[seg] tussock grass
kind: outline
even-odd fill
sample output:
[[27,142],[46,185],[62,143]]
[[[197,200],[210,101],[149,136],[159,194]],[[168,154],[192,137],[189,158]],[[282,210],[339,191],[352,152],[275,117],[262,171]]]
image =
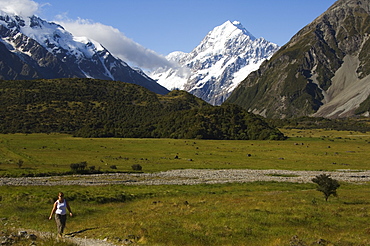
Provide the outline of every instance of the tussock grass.
[[[76,232],[76,236],[106,239],[117,243],[121,240],[130,239],[138,245],[281,245],[289,245],[295,235],[309,245],[321,239],[331,242],[335,245],[368,245],[370,228],[368,223],[370,208],[370,199],[368,195],[369,185],[357,185],[343,183],[338,192],[339,196],[326,202],[320,193],[316,191],[314,184],[301,184],[266,182],[254,182],[256,183],[212,185],[178,186],[117,186],[85,187],[80,186],[54,187],[0,187],[1,197],[1,223],[6,226],[28,228],[44,231],[55,232],[55,222],[47,220],[57,191],[63,190],[69,200],[75,216],[67,220],[67,233]],[[117,194],[121,194],[121,200],[110,202],[111,197],[117,198]]]

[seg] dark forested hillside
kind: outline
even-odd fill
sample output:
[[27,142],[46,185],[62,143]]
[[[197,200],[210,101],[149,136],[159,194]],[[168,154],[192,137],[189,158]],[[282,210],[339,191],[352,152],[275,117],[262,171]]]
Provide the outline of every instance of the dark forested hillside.
[[269,126],[262,118],[246,112],[241,107],[233,105],[225,105],[221,107],[215,107],[183,91],[174,91],[166,95],[158,95],[142,87],[132,84],[120,82],[88,79],[53,79],[47,80],[0,81],[0,132],[5,133],[46,133],[55,132],[68,133],[83,137],[141,137],[174,138],[230,139],[284,139],[283,134],[276,129]]

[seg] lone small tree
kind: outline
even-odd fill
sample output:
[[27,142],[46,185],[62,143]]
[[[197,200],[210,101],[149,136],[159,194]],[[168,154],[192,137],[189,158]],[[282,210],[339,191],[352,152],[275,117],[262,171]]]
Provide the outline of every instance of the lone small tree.
[[18,160],[17,164],[20,169],[23,165],[24,161],[20,159],[21,160]]
[[313,182],[317,184],[317,190],[323,193],[325,197],[326,202],[327,201],[330,195],[337,196],[336,190],[340,187],[340,185],[337,180],[331,178],[330,175],[322,174],[312,179]]

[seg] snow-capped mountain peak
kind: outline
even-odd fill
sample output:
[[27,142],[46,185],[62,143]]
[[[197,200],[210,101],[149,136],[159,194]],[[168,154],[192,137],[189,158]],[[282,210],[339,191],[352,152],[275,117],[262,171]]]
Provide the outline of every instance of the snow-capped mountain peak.
[[251,40],[255,40],[256,38],[249,32],[244,27],[239,21],[234,21],[232,22],[228,20],[229,21],[227,21],[221,25],[215,28],[210,32],[209,31],[209,35],[215,38],[221,38],[228,39],[232,38],[232,36],[240,35],[242,33],[245,35],[249,36]]
[[[84,37],[75,37],[61,26],[52,22],[48,22],[35,16],[27,17],[12,16],[7,14],[0,16],[0,24],[9,28],[12,32],[21,34],[36,41],[51,53],[56,54],[63,53],[67,53],[74,56],[79,59],[90,58],[97,52],[105,50],[102,45],[95,41]],[[11,43],[12,37],[3,38]],[[22,47],[19,47],[17,51],[22,52]]]
[[278,50],[278,46],[261,38],[256,39],[252,34],[247,31],[239,21],[227,21],[221,25],[216,27],[207,34],[198,46],[193,49],[190,53],[179,52],[175,52],[168,55],[167,59],[178,63],[177,68],[161,68],[151,73],[151,77],[155,79],[162,85],[168,89],[176,88],[185,90],[199,97],[212,104],[217,105],[221,104],[231,93],[234,88],[251,72],[257,69],[264,60],[272,56],[272,54]]
[[20,79],[78,77],[120,81],[137,84],[143,86],[152,91],[161,94],[165,94],[169,91],[150,78],[135,70],[130,67],[123,61],[112,55],[104,46],[97,42],[86,37],[76,37],[66,30],[60,25],[46,21],[36,16],[25,17],[0,11],[0,51],[3,54],[0,60],[5,65],[0,68],[0,79]]
[[253,40],[257,39],[246,29],[244,27],[241,23],[242,22],[237,21],[233,21],[232,24],[239,29],[243,31],[244,34],[248,36]]
[[244,45],[239,42],[253,42],[256,38],[245,29],[240,22],[236,21],[232,22],[231,21],[227,21],[221,25],[216,27],[206,35],[206,36],[198,46],[192,51],[190,56],[193,57],[203,56],[207,56],[224,53],[226,49],[230,51],[229,44],[234,44],[239,46]]

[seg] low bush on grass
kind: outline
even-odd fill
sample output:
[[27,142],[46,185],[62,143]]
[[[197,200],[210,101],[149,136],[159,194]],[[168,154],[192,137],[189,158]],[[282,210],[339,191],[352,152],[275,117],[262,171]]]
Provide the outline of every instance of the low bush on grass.
[[132,169],[135,171],[141,171],[142,170],[142,166],[139,164],[134,164],[133,166],[132,164]]
[[85,172],[85,170],[87,167],[87,162],[82,162],[78,163],[74,163],[70,164],[70,169],[71,167],[72,172],[77,173],[81,173]]

